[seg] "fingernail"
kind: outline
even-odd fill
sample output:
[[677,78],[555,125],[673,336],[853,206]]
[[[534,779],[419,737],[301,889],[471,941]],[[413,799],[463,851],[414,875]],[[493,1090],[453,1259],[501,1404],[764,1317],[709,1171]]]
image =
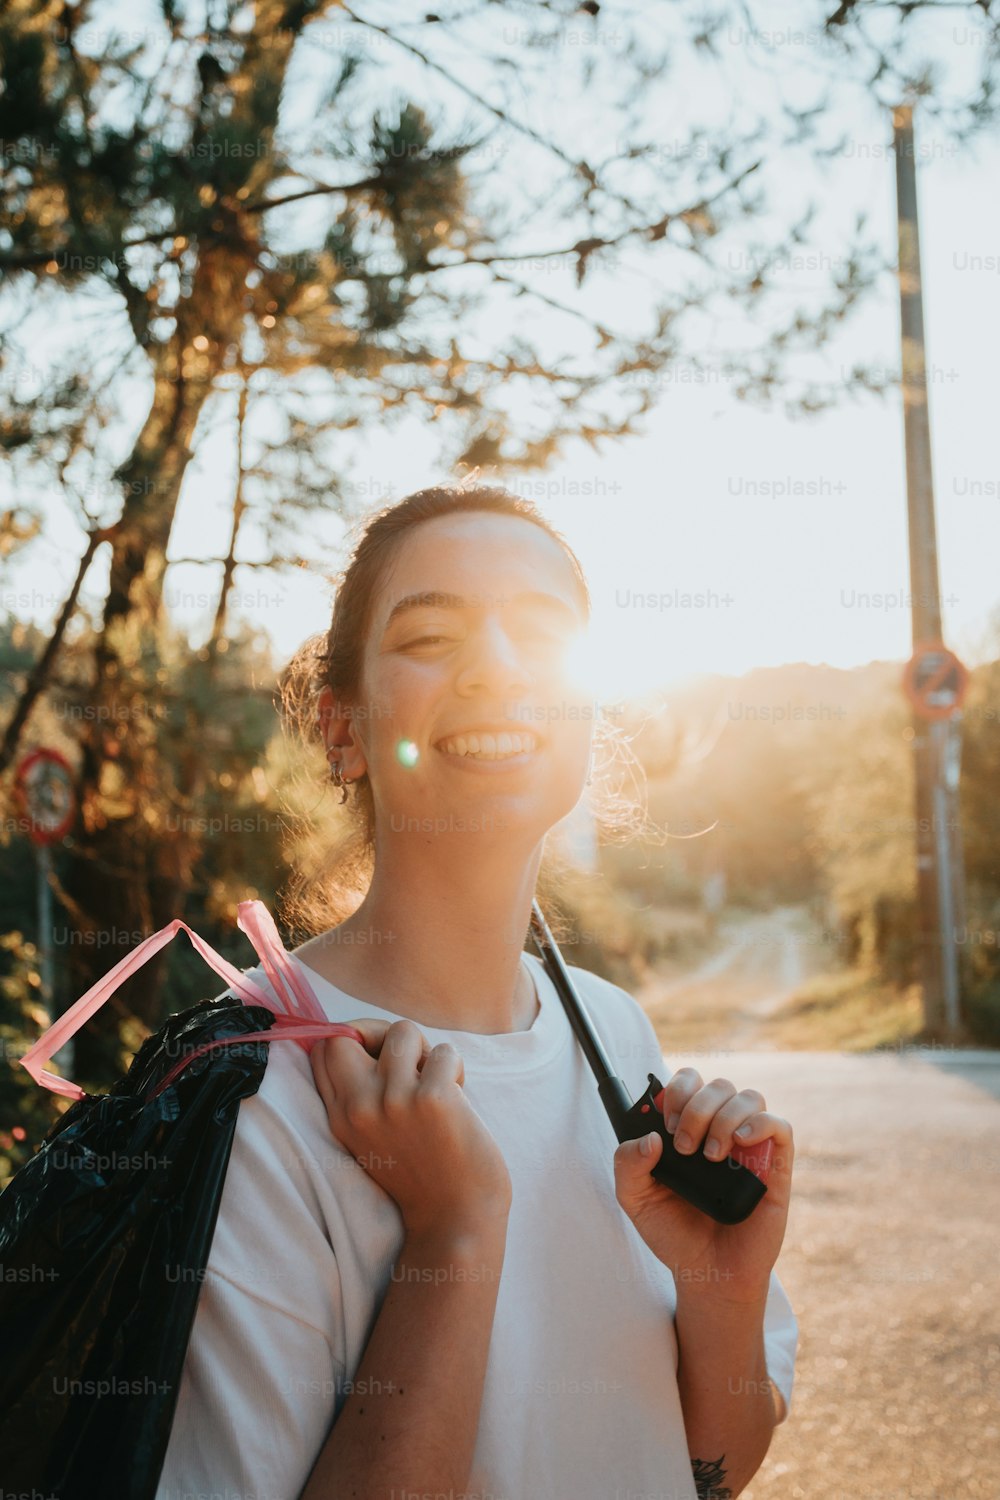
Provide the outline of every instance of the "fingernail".
[[709,1140],[704,1147],[704,1154],[710,1158],[715,1158],[719,1152],[719,1143],[714,1140]]
[[747,1122],[738,1127],[735,1132],[736,1135],[743,1137],[747,1136],[752,1133],[752,1126]]
[[653,1146],[653,1132],[642,1138],[640,1142],[640,1152],[647,1156],[652,1154]]
[[675,1148],[683,1152],[689,1151],[692,1146],[692,1141],[690,1136],[685,1132],[680,1132],[674,1135],[674,1144]]
[[672,1132],[675,1130],[680,1117],[677,1111],[671,1113],[667,1121],[667,1127],[668,1131]]

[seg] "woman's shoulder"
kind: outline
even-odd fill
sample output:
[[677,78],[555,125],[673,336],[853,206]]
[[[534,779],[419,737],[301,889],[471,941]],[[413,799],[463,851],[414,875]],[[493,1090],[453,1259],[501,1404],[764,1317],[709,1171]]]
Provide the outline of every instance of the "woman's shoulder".
[[567,968],[571,978],[582,995],[596,1005],[610,1018],[619,1018],[625,1020],[634,1020],[636,1012],[642,1018],[645,1014],[635,997],[626,989],[594,971],[583,967],[567,964]]
[[[238,1118],[238,1132],[241,1144],[252,1148],[258,1156],[273,1156],[275,1169],[283,1171],[290,1162],[300,1171],[309,1171],[311,1147],[327,1135],[326,1112],[316,1088],[308,1052],[293,1038],[284,1035],[268,1045],[267,1063],[257,1092],[243,1101]],[[262,965],[241,971],[243,975],[284,1009]],[[216,999],[238,999],[233,989],[222,992]]]
[[661,1045],[647,1013],[637,999],[626,989],[592,970],[568,964],[567,969],[586,1006],[590,1017],[612,1060],[624,1073],[629,1067],[645,1088],[645,1074],[652,1071],[662,1078],[665,1064]]

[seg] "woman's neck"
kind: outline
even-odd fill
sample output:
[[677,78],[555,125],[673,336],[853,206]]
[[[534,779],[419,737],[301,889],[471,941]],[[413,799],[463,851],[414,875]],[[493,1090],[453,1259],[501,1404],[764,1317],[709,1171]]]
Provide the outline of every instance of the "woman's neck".
[[[427,1026],[493,1035],[530,1029],[540,1005],[527,967],[521,960],[542,849],[540,845],[526,864],[504,871],[484,856],[475,869],[431,866],[424,845],[411,879],[407,878],[394,848],[391,864],[376,860],[376,874],[361,906],[347,920],[294,950],[306,965],[355,998],[383,1007]],[[380,867],[393,870],[392,879],[378,879]]]

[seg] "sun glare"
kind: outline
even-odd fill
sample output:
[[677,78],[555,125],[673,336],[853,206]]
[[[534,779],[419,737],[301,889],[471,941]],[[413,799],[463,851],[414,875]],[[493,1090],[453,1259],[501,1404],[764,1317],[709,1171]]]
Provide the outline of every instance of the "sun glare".
[[587,626],[567,644],[563,657],[564,674],[572,692],[597,701],[600,697],[599,674],[595,671],[594,638],[592,627]]

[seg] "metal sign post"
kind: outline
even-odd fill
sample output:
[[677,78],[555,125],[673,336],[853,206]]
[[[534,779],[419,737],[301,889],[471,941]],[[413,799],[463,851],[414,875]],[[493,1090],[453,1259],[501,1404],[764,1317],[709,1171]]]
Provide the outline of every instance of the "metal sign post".
[[[918,848],[931,847],[930,863],[922,868],[934,877],[936,942],[925,942],[923,963],[940,985],[945,1024],[948,1030],[955,1033],[960,1026],[959,975],[956,932],[964,922],[963,882],[955,878],[961,869],[961,844],[958,820],[958,793],[960,741],[958,725],[970,675],[958,657],[939,640],[922,643],[904,668],[903,687],[921,727],[922,748],[928,759],[926,792],[930,794],[930,826],[918,828]],[[925,1019],[932,1025],[930,999],[925,993]]]
[[[51,844],[65,837],[75,820],[76,802],[70,765],[55,749],[38,748],[26,755],[17,766],[15,777],[15,794],[26,815],[29,835],[36,848],[38,882],[37,891],[39,969],[42,1002],[52,1022],[55,1018],[54,968],[52,947]],[[65,1076],[73,1071],[73,1045],[70,1040],[52,1060]]]

